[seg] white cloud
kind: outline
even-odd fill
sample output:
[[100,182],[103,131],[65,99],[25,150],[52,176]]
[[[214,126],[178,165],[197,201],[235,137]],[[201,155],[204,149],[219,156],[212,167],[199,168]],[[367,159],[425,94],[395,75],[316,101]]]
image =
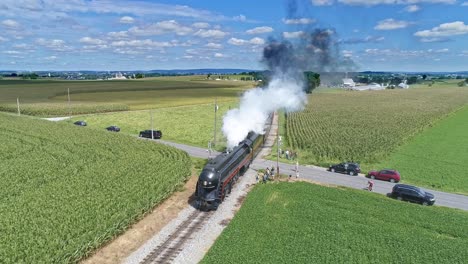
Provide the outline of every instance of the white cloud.
[[420,7],[417,5],[410,5],[406,7],[403,9],[407,12],[411,13],[416,12],[420,10]]
[[222,58],[226,56],[225,55],[221,53],[216,53],[215,52],[214,57],[218,58]]
[[234,20],[236,21],[245,22],[247,20],[246,16],[241,14],[241,15],[233,17]]
[[332,5],[334,1],[335,0],[311,0],[312,4],[316,6],[321,6]]
[[421,3],[442,4],[452,4],[456,3],[456,0],[339,0],[337,1],[344,4],[353,5],[363,5],[370,6],[384,4],[402,4],[404,5]]
[[311,24],[315,22],[315,20],[307,18],[299,18],[295,19],[282,19],[283,23],[288,24]]
[[348,44],[353,44],[372,43],[376,43],[384,41],[386,39],[382,36],[368,36],[364,38],[352,38],[339,40],[339,43]]
[[129,55],[134,55],[143,54],[143,52],[138,50],[131,49],[125,48],[117,48],[112,51],[115,53]]
[[465,2],[460,5],[462,6],[468,6],[468,2]]
[[16,29],[20,27],[20,24],[19,23],[15,21],[10,19],[6,19],[1,22],[1,25],[8,29]]
[[265,44],[265,40],[261,38],[257,37],[254,37],[256,38],[252,38],[249,42],[251,43],[249,44],[258,45],[263,45]]
[[56,60],[57,58],[57,56],[49,56],[44,58],[46,60]]
[[437,38],[421,38],[420,41],[421,42],[429,43],[434,42],[446,42],[450,40],[446,38],[441,38],[435,37]]
[[466,25],[461,21],[457,21],[455,22],[440,24],[439,26],[435,27],[430,30],[425,30],[414,33],[414,36],[425,38],[436,38],[453,36],[458,35],[463,35],[468,33],[468,25]]
[[189,27],[181,25],[175,20],[169,20],[165,21],[161,21],[147,26],[141,27],[133,27],[128,30],[129,33],[140,36],[162,35],[163,34],[174,33],[174,34],[183,36],[192,33],[193,29]]
[[353,51],[345,50],[342,51],[344,57],[352,57],[353,53]]
[[304,36],[305,33],[302,31],[298,31],[294,32],[283,32],[283,37],[286,38],[290,38],[288,39],[295,38],[299,38],[303,36]]
[[63,16],[67,13],[77,12],[86,13],[91,12],[99,14],[111,14],[126,15],[130,14],[138,16],[152,15],[156,15],[168,17],[187,17],[206,20],[214,20],[227,19],[223,16],[206,10],[192,8],[186,5],[174,5],[157,3],[151,2],[123,0],[105,1],[73,0],[43,0],[39,1],[29,0],[2,0],[0,6],[0,15],[14,15],[23,17],[27,16],[29,17],[34,16],[41,19],[45,14],[51,17]]
[[167,42],[161,42],[153,41],[149,39],[145,39],[147,40],[125,40],[115,41],[110,44],[111,46],[116,47],[154,47],[159,48],[170,47],[174,46],[171,43]]
[[135,19],[129,16],[124,16],[120,18],[119,22],[123,24],[130,24],[134,23],[135,20],[133,20]]
[[436,50],[430,49],[428,49],[427,52],[430,53],[445,53],[449,52],[449,49],[448,48],[445,48]]
[[228,40],[228,43],[232,45],[238,46],[249,45],[261,45],[265,44],[265,40],[261,38],[256,37],[249,40],[240,39],[236,38],[232,38]]
[[410,23],[406,21],[400,21],[389,18],[391,19],[387,19],[379,21],[377,25],[374,28],[374,29],[379,30],[393,30],[397,29],[406,28]]
[[210,24],[205,22],[196,22],[198,23],[194,23],[193,22],[192,27],[200,29],[205,29],[210,27]]
[[18,51],[6,50],[8,51],[4,51],[1,53],[13,55],[15,54],[19,54],[23,53]]
[[246,33],[249,34],[256,34],[269,33],[273,31],[273,28],[265,26],[261,26],[263,27],[256,27],[252,29],[247,30]]
[[83,51],[88,52],[98,52],[96,51],[101,50],[109,48],[109,46],[105,44],[101,44],[103,45],[84,45],[83,47]]
[[109,37],[115,39],[124,39],[129,37],[127,31],[121,31],[117,32],[110,32],[106,35]]
[[209,43],[204,46],[210,49],[222,49],[223,47],[223,45],[222,44],[214,43]]
[[69,51],[73,49],[71,47],[66,45],[65,41],[58,39],[47,40],[43,38],[39,38],[35,40],[37,44],[45,47],[52,50],[57,51]]
[[372,57],[387,57],[388,59],[392,59],[399,58],[397,59],[418,58],[436,58],[442,54],[445,54],[451,51],[447,48],[441,48],[443,49],[413,50],[388,49],[365,49],[364,55]]
[[88,37],[84,37],[80,39],[79,42],[84,44],[93,45],[101,45],[106,44],[106,41],[94,38]]
[[222,31],[217,29],[210,29],[208,30],[204,29],[200,29],[193,35],[198,36],[204,38],[222,38],[228,35],[228,33]]
[[21,44],[16,44],[12,46],[13,48],[18,49],[24,50],[28,52],[32,52],[35,51],[34,46],[29,44],[23,43],[19,43]]
[[1,36],[0,37],[0,43],[3,42],[5,42],[9,40],[10,39],[5,38]]

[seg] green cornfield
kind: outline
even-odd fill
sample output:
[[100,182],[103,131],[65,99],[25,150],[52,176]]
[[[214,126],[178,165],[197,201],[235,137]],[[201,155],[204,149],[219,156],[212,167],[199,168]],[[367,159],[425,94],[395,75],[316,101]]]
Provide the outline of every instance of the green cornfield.
[[374,193],[344,188],[331,188],[304,182],[288,183],[283,182],[256,186],[248,195],[242,207],[206,255],[202,263],[422,263],[466,263],[468,256],[468,213],[464,211],[436,206],[428,207],[399,201]]
[[185,152],[163,145],[137,139],[133,137],[105,131],[100,132],[86,127],[80,127],[67,123],[58,123],[0,113],[0,253],[0,263],[75,263],[123,231],[182,185],[191,173],[191,160]]
[[[125,111],[130,110],[128,106],[124,104],[100,103],[74,103],[70,106],[66,103],[31,103],[27,104],[20,104],[20,114],[26,115],[39,116],[63,116],[84,114],[93,113],[101,113],[110,112]],[[18,109],[17,104],[4,104],[0,106],[0,111],[17,113]]]
[[371,91],[330,93],[318,93],[310,96],[308,105],[304,111],[288,114],[285,122],[287,147],[298,151],[298,156],[301,162],[326,166],[331,163],[346,161],[357,161],[364,165],[364,169],[372,169],[371,165],[384,160],[389,154],[415,135],[432,125],[439,120],[468,103],[468,89],[458,88],[438,88],[422,89]]
[[[176,77],[169,77],[147,78],[139,80],[101,81],[36,80],[0,80],[0,111],[17,113],[17,99],[19,98],[21,112],[28,115],[43,116],[64,116],[82,114],[111,112],[131,110],[138,110],[213,103],[216,97],[219,102],[236,101],[240,94],[253,86],[253,82],[218,81],[206,80],[206,76],[178,76]],[[71,106],[68,105],[68,88],[70,92]]]

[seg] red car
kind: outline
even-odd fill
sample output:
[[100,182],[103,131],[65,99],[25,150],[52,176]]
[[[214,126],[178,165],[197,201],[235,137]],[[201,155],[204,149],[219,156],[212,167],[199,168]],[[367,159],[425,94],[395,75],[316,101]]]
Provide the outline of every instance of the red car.
[[385,170],[378,171],[372,170],[374,171],[367,172],[369,173],[365,176],[372,179],[376,179],[389,181],[393,183],[394,182],[399,182],[400,180],[400,175],[398,171],[389,169],[383,169]]

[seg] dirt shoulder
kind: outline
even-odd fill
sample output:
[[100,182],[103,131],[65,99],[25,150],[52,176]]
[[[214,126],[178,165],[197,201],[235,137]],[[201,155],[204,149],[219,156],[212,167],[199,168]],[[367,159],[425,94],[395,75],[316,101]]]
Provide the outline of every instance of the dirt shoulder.
[[124,233],[98,250],[90,257],[80,262],[82,264],[108,264],[121,263],[132,253],[144,244],[148,240],[160,231],[164,226],[177,217],[180,211],[187,207],[189,199],[192,199],[192,197],[198,176],[193,174],[192,177],[187,181],[182,190],[175,193],[168,199],[158,206],[141,220],[132,226]]

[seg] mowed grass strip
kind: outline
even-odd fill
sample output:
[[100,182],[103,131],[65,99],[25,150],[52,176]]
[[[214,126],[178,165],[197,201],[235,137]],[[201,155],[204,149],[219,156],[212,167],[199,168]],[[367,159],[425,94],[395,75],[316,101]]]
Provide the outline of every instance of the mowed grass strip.
[[468,195],[468,171],[464,169],[466,167],[468,156],[468,139],[467,135],[468,127],[468,107],[466,107],[447,118],[439,122],[433,127],[416,136],[416,137],[400,148],[387,159],[381,163],[379,167],[384,168],[388,167],[397,168],[406,182],[441,190],[462,193]]
[[468,258],[468,212],[440,207],[425,207],[394,200],[378,194],[343,188],[332,188],[301,182],[258,185],[248,195],[241,209],[208,252],[202,263],[388,263],[465,263]]
[[235,99],[245,90],[254,86],[254,82],[224,80],[220,81],[206,80],[206,76],[184,76],[180,77],[169,77],[151,78],[139,80],[89,81],[37,80],[0,80],[0,111],[17,112],[16,106],[17,98],[20,98],[20,107],[25,114],[41,116],[69,115],[67,89],[70,89],[71,105],[71,112],[77,114],[132,110],[169,107],[174,106],[199,104],[212,102],[216,96],[221,101],[227,101]]
[[131,224],[182,185],[190,174],[191,161],[186,153],[173,148],[113,133],[97,133],[93,130],[64,123],[58,123],[4,114],[0,114],[0,183],[0,263],[63,263],[76,262],[104,243],[123,231]]
[[[163,134],[162,139],[195,146],[208,148],[208,142],[213,140],[214,136],[214,125],[215,115],[214,104],[209,104],[159,109],[153,110],[153,125],[154,129],[161,130]],[[90,128],[96,129],[106,133],[105,128],[111,125],[118,125],[121,129],[120,133],[138,136],[139,132],[151,128],[151,114],[149,109],[144,111],[136,111],[91,115],[74,117],[71,121],[85,120]],[[222,119],[225,112],[237,106],[237,102],[220,102],[217,114],[217,140],[216,149],[221,150],[226,146],[224,137],[221,131],[222,125]]]
[[309,103],[305,111],[288,114],[286,120],[286,147],[298,150],[298,156],[301,162],[328,166],[328,164],[347,160],[360,162],[365,170],[374,169],[373,165],[385,159],[399,146],[403,145],[406,141],[455,110],[459,109],[468,103],[468,89],[458,88],[442,89],[431,88],[427,89],[392,90],[331,93],[318,93],[309,97]]

